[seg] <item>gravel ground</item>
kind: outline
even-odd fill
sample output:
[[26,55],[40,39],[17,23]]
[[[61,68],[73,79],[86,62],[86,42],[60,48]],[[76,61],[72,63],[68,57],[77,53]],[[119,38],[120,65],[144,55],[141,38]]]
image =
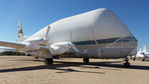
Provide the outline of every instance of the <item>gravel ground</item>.
[[106,60],[98,59],[91,59],[90,61],[91,63],[87,65],[82,64],[82,59],[78,58],[71,58],[55,59],[54,61],[54,65],[44,65],[43,61],[38,60],[34,60],[33,57],[17,56],[0,56],[0,84],[149,84],[149,62],[135,61],[131,61],[130,59],[131,66],[132,64],[131,68],[124,68],[122,67],[123,63],[123,59]]

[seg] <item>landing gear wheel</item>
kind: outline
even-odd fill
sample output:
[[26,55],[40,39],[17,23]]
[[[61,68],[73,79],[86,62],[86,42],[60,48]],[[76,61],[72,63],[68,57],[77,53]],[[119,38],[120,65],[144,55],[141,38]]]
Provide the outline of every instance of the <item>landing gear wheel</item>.
[[125,57],[125,61],[124,66],[125,68],[129,68],[130,67],[130,63],[129,62],[128,57]]
[[133,58],[133,61],[137,60],[135,59],[137,58]]
[[83,63],[87,64],[88,62],[89,64],[89,58],[83,58]]
[[37,57],[36,55],[35,59],[39,59],[38,55]]
[[145,58],[143,58],[142,61],[145,61]]
[[45,58],[45,64],[48,65],[53,64],[53,58]]
[[130,67],[130,63],[129,62],[125,62],[124,65],[125,68],[129,68]]

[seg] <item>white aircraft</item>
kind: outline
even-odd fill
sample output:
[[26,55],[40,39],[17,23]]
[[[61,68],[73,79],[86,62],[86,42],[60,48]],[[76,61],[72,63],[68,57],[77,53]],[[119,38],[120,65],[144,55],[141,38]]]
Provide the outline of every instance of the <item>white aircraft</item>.
[[148,57],[149,53],[147,50],[147,48],[144,44],[143,49],[143,51],[141,52],[144,52]]
[[65,18],[57,21],[47,26],[31,36],[28,37],[23,35],[23,33],[21,23],[19,23],[17,43],[4,42],[0,41],[0,46],[3,46],[15,48],[17,50],[23,51],[40,57],[44,57],[45,59],[45,64],[53,64],[53,57],[58,55],[61,56],[62,54],[69,53],[74,53],[75,55],[83,58],[84,63],[88,63],[89,62],[89,58],[93,58],[112,59],[121,58],[125,58],[126,62],[124,64],[125,68],[130,66],[127,56],[134,55],[137,53],[132,53],[132,51],[135,51],[137,46],[137,41],[136,39],[121,20],[110,10],[103,8],[100,9],[98,9],[81,14]]
[[140,47],[140,52],[139,50],[135,56],[133,56],[133,58],[134,62],[136,58],[141,59],[143,60],[141,61],[145,61],[145,59],[149,57],[149,52],[147,52],[147,49],[145,45],[143,47],[143,51]]

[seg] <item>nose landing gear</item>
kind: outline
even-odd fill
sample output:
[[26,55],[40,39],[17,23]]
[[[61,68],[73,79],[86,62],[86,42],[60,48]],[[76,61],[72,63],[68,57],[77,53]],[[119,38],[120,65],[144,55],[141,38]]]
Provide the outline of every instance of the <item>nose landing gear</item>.
[[45,64],[48,65],[52,65],[53,63],[53,58],[45,58]]
[[85,64],[89,63],[89,58],[83,58],[83,63]]
[[130,66],[129,60],[127,56],[126,55],[124,62],[125,60],[124,66],[125,68],[129,68]]

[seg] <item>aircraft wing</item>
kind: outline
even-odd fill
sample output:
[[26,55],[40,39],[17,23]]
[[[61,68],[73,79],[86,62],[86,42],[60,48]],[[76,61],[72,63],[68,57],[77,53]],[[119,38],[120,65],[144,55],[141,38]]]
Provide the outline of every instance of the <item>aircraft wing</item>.
[[0,46],[8,47],[15,48],[17,50],[19,50],[31,52],[37,51],[40,52],[45,56],[49,56],[50,54],[55,55],[60,55],[66,52],[71,48],[75,50],[76,52],[80,52],[79,51],[75,46],[75,45],[70,42],[58,42],[51,45],[45,46],[47,47],[43,47],[39,45],[38,46],[40,47],[36,47],[36,45],[28,45],[17,43],[6,42],[0,41]]
[[19,50],[25,47],[25,45],[23,44],[16,43],[6,42],[0,41],[0,46],[9,47],[14,48],[18,50]]

